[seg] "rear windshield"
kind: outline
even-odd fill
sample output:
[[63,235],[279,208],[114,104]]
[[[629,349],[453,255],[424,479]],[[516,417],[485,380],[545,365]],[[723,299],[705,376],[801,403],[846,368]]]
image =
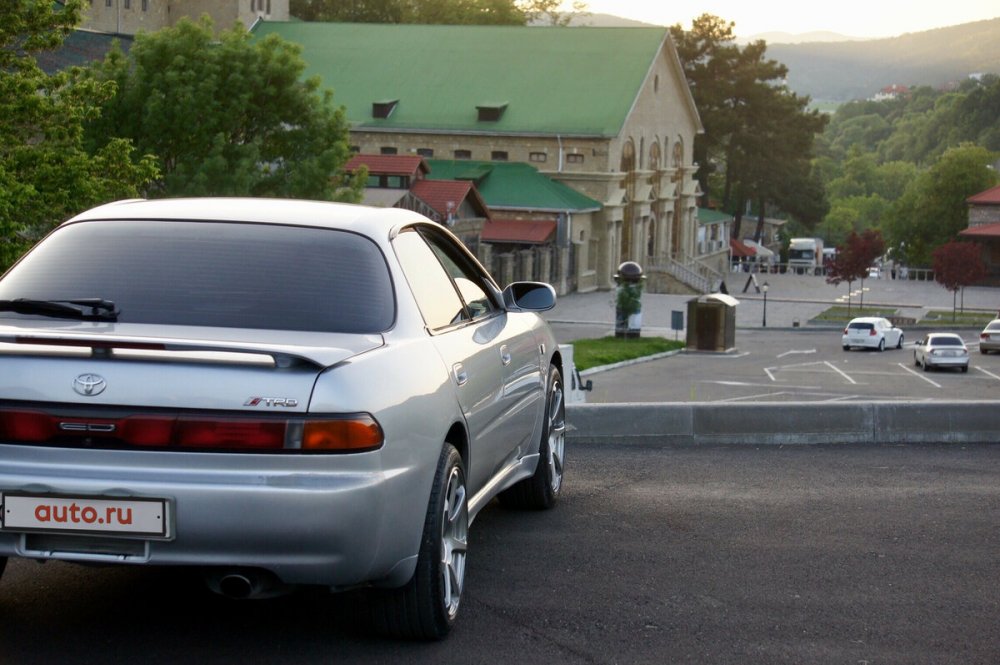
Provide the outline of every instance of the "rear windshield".
[[948,337],[936,337],[931,339],[932,345],[941,346],[961,346],[964,344],[960,338]]
[[[326,332],[372,333],[387,330],[395,319],[395,305],[389,272],[381,250],[368,238],[345,231],[276,225],[179,221],[102,221],[71,224],[54,232],[0,281],[0,299],[65,300],[83,298],[111,299],[120,310],[118,322]],[[20,317],[24,315],[0,311],[0,317]]]
[[869,330],[873,329],[874,325],[872,323],[862,322],[851,322],[848,327],[851,329],[864,330]]

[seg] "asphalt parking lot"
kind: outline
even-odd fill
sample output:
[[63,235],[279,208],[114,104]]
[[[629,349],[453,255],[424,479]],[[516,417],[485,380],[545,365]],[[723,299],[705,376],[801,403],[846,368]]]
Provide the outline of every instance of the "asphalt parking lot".
[[[936,282],[869,279],[862,283],[829,285],[822,276],[783,274],[757,275],[757,283],[770,282],[767,300],[757,288],[742,289],[746,274],[729,275],[730,293],[740,302],[735,308],[735,349],[729,353],[682,353],[590,375],[595,389],[584,396],[587,403],[759,401],[940,400],[992,400],[1000,397],[1000,354],[982,355],[978,349],[978,328],[951,327],[944,319],[939,327],[901,325],[905,338],[903,350],[890,349],[881,353],[855,350],[845,353],[841,346],[841,326],[815,323],[814,318],[831,307],[863,304],[893,309],[897,315],[920,321],[932,313],[949,313],[954,306],[994,316],[1000,308],[1000,288],[968,287],[959,299]],[[562,296],[547,317],[561,343],[614,334],[614,303],[611,291]],[[931,330],[959,333],[970,347],[970,370],[965,375],[955,370],[924,372],[913,364],[912,343]],[[643,294],[642,334],[685,341],[686,329],[672,329],[675,313],[686,319],[688,305],[695,295]]]
[[994,445],[653,447],[589,444],[569,447],[565,490],[555,510],[520,512],[489,505],[471,527],[467,586],[458,625],[445,641],[427,644],[379,639],[358,626],[356,598],[309,591],[275,599],[236,601],[210,595],[197,578],[175,570],[12,561],[0,584],[0,659],[5,665],[143,663],[369,663],[605,665],[682,663],[715,664],[991,664],[1000,662],[996,581],[1000,575],[1000,447]]
[[869,400],[994,400],[1000,397],[1000,354],[981,355],[978,350],[978,331],[957,330],[970,348],[970,368],[966,374],[951,368],[925,372],[914,364],[912,345],[919,335],[915,330],[905,337],[903,350],[889,349],[883,352],[854,349],[845,353],[840,346],[840,329],[767,330],[761,329],[739,329],[736,350],[726,353],[685,352],[586,375],[593,383],[593,390],[585,396],[588,403],[655,402],[796,401],[823,402]]

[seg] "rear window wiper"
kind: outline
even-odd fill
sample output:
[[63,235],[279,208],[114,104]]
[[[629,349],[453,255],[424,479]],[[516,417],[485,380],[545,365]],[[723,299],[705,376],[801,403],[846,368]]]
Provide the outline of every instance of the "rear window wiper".
[[41,300],[22,298],[8,300],[0,300],[0,311],[9,311],[21,314],[35,314],[54,317],[98,321],[116,321],[120,312],[113,301],[100,298],[84,298],[64,300]]

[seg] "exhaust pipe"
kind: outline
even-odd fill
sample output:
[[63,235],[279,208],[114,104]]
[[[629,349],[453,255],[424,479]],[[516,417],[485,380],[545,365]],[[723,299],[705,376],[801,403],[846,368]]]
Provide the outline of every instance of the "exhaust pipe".
[[232,599],[254,599],[275,597],[289,592],[291,587],[283,583],[274,575],[268,571],[249,569],[214,571],[207,575],[206,582],[209,588],[214,592]]

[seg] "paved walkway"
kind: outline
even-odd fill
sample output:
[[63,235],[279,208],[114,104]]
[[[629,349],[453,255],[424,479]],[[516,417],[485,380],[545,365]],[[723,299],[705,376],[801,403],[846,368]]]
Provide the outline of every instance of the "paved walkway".
[[[808,321],[834,305],[846,305],[849,291],[846,282],[836,286],[827,283],[822,276],[786,274],[756,274],[757,288],[767,282],[766,315],[767,327],[784,328],[807,325]],[[930,310],[952,311],[953,294],[934,281],[908,281],[885,279],[865,279],[862,294],[860,281],[852,284],[851,303],[859,306],[863,295],[864,305],[886,305],[896,307],[898,315],[920,319]],[[585,294],[575,293],[560,297],[555,308],[546,314],[560,342],[589,337],[599,337],[614,333],[615,304],[613,291],[600,291]],[[671,328],[672,311],[681,311],[686,325],[687,303],[696,296],[645,293],[643,297],[642,328],[644,334],[685,339],[685,330],[675,331]],[[764,294],[756,289],[752,281],[744,293],[750,274],[733,272],[726,280],[728,292],[740,302],[736,309],[736,328],[762,328],[765,315]],[[960,296],[959,305],[968,310],[983,310],[995,313],[1000,309],[1000,288],[982,287],[968,287]]]

